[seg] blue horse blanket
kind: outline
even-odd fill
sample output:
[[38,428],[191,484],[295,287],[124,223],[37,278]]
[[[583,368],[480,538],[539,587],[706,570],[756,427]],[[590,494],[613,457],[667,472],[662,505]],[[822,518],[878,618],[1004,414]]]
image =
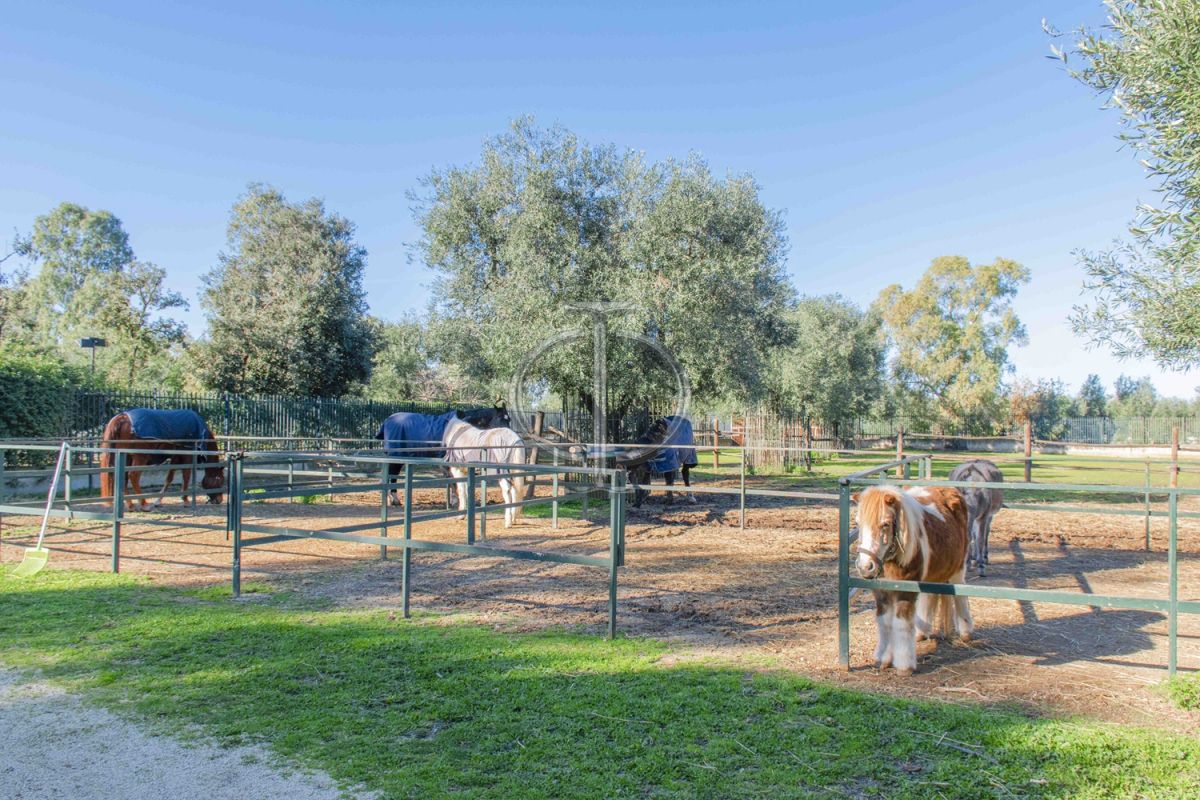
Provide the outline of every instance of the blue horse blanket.
[[198,446],[200,442],[210,439],[212,435],[201,416],[193,410],[167,410],[136,408],[124,412],[130,420],[134,435],[141,439],[193,442]]
[[384,449],[388,456],[427,458],[440,458],[444,456],[444,451],[440,446],[429,449],[414,449],[432,442],[441,444],[445,429],[449,421],[457,416],[457,411],[450,411],[439,416],[429,415],[412,412],[398,412],[385,419],[375,437],[384,441]]
[[[682,466],[694,466],[699,465],[695,447],[673,447],[662,451],[655,459],[649,462],[650,470],[657,474],[664,474],[676,471]],[[672,415],[664,418],[668,426],[668,437],[662,444],[673,445],[694,445],[694,435],[691,421],[681,416]]]

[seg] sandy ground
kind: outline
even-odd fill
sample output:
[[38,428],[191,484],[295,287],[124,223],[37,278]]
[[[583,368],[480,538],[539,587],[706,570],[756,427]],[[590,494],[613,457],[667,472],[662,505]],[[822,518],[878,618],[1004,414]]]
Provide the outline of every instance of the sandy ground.
[[183,800],[325,800],[366,795],[343,794],[328,776],[311,772],[286,772],[279,767],[278,760],[262,749],[250,747],[223,748],[201,740],[185,744],[166,736],[153,734],[105,710],[94,708],[56,687],[0,669],[0,731],[4,731],[0,762],[0,794],[11,800],[143,800],[156,797]]
[[[728,497],[702,497],[699,506],[665,506],[657,495],[642,509],[629,512],[627,562],[619,577],[619,628],[627,634],[652,636],[681,644],[672,659],[711,658],[784,668],[827,681],[896,695],[1018,706],[1032,713],[1077,715],[1200,731],[1200,715],[1177,710],[1160,692],[1167,658],[1166,619],[1161,613],[972,599],[976,641],[921,643],[918,674],[906,680],[868,667],[874,643],[873,601],[865,595],[853,600],[851,670],[837,664],[836,561],[837,510],[756,499],[745,531],[738,530],[737,509]],[[1154,520],[1152,550],[1144,550],[1140,517],[1005,510],[995,519],[989,584],[1151,597],[1167,596],[1166,520]],[[595,568],[417,551],[413,557],[413,609],[457,612],[493,625],[526,629],[563,625],[601,633],[606,619],[606,573]],[[351,607],[389,608],[399,606],[399,553],[382,563],[374,546],[300,539],[245,549],[242,580],[262,580]],[[223,532],[155,525],[156,515],[136,515],[123,534],[122,568],[171,583],[204,584],[229,582],[230,549]],[[607,550],[607,512],[594,509],[592,522],[566,519],[556,531],[546,519],[523,519],[508,532],[497,517],[488,522],[488,542],[494,546],[598,554]],[[245,522],[315,529],[378,520],[378,496],[309,505],[272,502],[245,505]],[[77,522],[50,535],[51,566],[107,569],[111,543],[107,524]],[[1200,520],[1180,523],[1180,599],[1200,600]],[[17,560],[36,530],[30,518],[4,518],[0,560]],[[1179,665],[1184,670],[1200,669],[1200,616],[1180,616]],[[449,520],[418,525],[415,538],[464,542],[463,523]],[[224,525],[222,510],[193,512],[174,506],[169,519]],[[418,503],[432,510],[436,497],[419,492]]]

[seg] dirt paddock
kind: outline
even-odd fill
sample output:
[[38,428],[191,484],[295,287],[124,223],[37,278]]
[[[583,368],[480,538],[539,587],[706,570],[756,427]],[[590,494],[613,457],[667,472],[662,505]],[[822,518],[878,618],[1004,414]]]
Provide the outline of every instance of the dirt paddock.
[[[739,530],[735,499],[702,495],[700,504],[666,506],[657,494],[641,509],[629,510],[626,563],[619,578],[618,628],[625,634],[651,636],[678,643],[670,659],[717,659],[755,668],[785,668],[825,681],[904,696],[1019,706],[1032,713],[1077,715],[1190,730],[1200,729],[1200,716],[1177,709],[1160,693],[1167,657],[1166,619],[1164,614],[972,598],[977,637],[972,643],[926,642],[919,645],[919,672],[908,680],[869,667],[875,637],[872,599],[861,595],[853,600],[851,670],[837,665],[836,554],[837,511],[832,507],[758,503],[750,506],[746,531]],[[1167,594],[1166,519],[1154,520],[1152,551],[1142,550],[1142,519],[1135,517],[1005,510],[995,520],[988,584],[1165,598]],[[517,629],[565,626],[602,633],[606,617],[606,573],[596,568],[417,551],[413,557],[413,610],[453,611],[489,624]],[[400,552],[380,562],[377,547],[328,541],[300,540],[248,548],[242,558],[243,581],[262,581],[350,607],[399,607]],[[178,585],[229,583],[231,551],[223,532],[158,525],[163,518],[224,525],[224,511],[169,506],[166,514],[132,514],[122,536],[122,570]],[[593,508],[592,522],[566,518],[555,531],[547,519],[524,517],[508,532],[499,517],[489,519],[487,542],[496,546],[594,554],[607,552],[607,509]],[[378,520],[378,495],[312,504],[277,502],[246,503],[244,521],[315,529]],[[105,522],[78,522],[53,527],[47,538],[52,566],[108,570],[110,528]],[[1200,519],[1180,522],[1180,600],[1200,600]],[[36,536],[36,519],[6,516],[0,519],[0,561],[16,561]],[[1180,616],[1179,669],[1200,670],[1200,616]],[[446,519],[416,526],[414,537],[463,542],[463,523]],[[417,494],[420,505],[433,509],[436,498],[430,492]]]

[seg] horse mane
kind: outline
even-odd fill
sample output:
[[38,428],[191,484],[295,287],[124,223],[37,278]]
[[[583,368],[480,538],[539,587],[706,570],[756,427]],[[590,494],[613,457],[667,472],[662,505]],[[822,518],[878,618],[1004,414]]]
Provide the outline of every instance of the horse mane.
[[859,503],[865,505],[869,503],[871,494],[880,494],[879,503],[885,502],[883,496],[894,497],[900,507],[899,522],[897,534],[902,564],[910,564],[921,547],[921,541],[925,534],[924,516],[926,511],[918,497],[895,486],[885,485],[873,487],[864,492]]

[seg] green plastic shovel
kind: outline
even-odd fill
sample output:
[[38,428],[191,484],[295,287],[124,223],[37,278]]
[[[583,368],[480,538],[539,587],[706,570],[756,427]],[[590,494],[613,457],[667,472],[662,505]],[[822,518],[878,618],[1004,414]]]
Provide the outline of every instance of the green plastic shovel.
[[48,564],[49,550],[43,547],[43,540],[46,532],[49,514],[57,489],[65,458],[68,451],[68,445],[65,441],[61,444],[55,470],[49,491],[37,544],[34,548],[27,548],[22,561],[10,574],[16,577],[30,577],[41,571]]

